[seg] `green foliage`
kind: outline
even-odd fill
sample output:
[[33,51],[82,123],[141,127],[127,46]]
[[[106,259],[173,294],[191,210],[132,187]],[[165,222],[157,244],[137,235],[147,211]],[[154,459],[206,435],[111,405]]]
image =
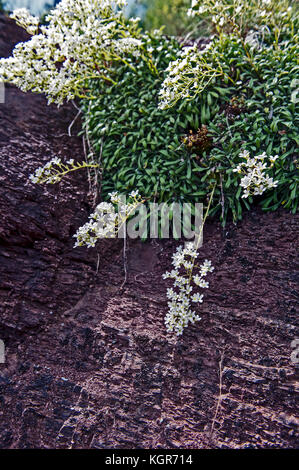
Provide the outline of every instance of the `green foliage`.
[[145,28],[149,30],[164,27],[164,32],[169,35],[180,36],[185,34],[187,30],[197,25],[198,21],[196,21],[192,18],[187,16],[186,13],[190,5],[190,0],[172,0],[171,2],[168,0],[147,0],[148,7],[144,22]]
[[[240,40],[224,37],[218,41],[218,53],[224,69],[230,69],[236,82],[236,86],[222,82],[211,84],[202,96],[201,123],[207,124],[210,136],[213,140],[213,148],[200,159],[200,171],[203,176],[202,181],[218,182],[215,198],[218,202],[214,207],[211,213],[221,210],[225,222],[228,212],[231,212],[235,220],[241,218],[244,206],[248,207],[254,202],[252,197],[248,199],[242,199],[239,174],[232,172],[240,161],[239,155],[240,151],[246,149],[254,156],[265,152],[269,155],[279,155],[270,175],[278,183],[278,187],[254,199],[259,202],[264,210],[275,210],[281,205],[295,212],[298,205],[298,161],[296,156],[298,141],[298,108],[296,96],[295,79],[298,75],[298,47],[297,38],[283,42],[277,47],[273,44],[262,47],[254,52],[255,69],[243,59],[243,47]],[[215,116],[211,119],[210,110],[219,109]]]
[[[296,78],[298,74],[298,38],[291,34],[278,44],[263,34],[251,50],[249,44],[244,50],[244,44],[239,37],[221,35],[213,41],[213,52],[221,63],[224,72],[232,77],[232,82],[224,76],[216,76],[200,95],[195,95],[193,100],[181,100],[173,108],[162,110],[158,108],[158,94],[169,62],[177,59],[179,46],[174,39],[149,37],[147,46],[152,52],[159,73],[158,77],[151,74],[147,66],[140,60],[135,63],[136,73],[123,64],[116,70],[117,84],[94,85],[94,94],[98,99],[84,104],[85,116],[84,125],[90,136],[96,153],[100,155],[103,168],[102,195],[107,200],[108,193],[115,190],[124,193],[137,189],[144,197],[156,202],[206,202],[212,189],[216,185],[210,215],[218,213],[224,225],[230,214],[234,221],[241,219],[243,210],[258,201],[264,210],[275,210],[281,205],[295,213],[298,206],[298,161],[296,155],[298,140],[298,109],[296,95]],[[279,183],[276,188],[266,191],[260,196],[243,198],[239,174],[232,171],[240,162],[241,150],[248,150],[252,156],[266,152],[268,156],[279,155],[268,175]],[[202,135],[210,145],[201,145]],[[254,66],[245,51],[254,57]]]
[[181,138],[188,128],[196,129],[199,125],[200,101],[184,102],[176,109],[163,111],[158,108],[158,94],[168,63],[177,57],[179,46],[174,39],[159,38],[150,37],[146,46],[152,50],[160,75],[156,76],[150,73],[149,68],[141,60],[135,63],[136,73],[121,64],[117,69],[116,86],[107,82],[104,87],[98,83],[93,93],[98,95],[97,99],[84,104],[85,114],[84,128],[88,129],[95,150],[98,155],[102,152],[101,159],[103,167],[102,194],[107,200],[108,193],[115,190],[124,193],[137,189],[141,195],[157,202],[168,201],[192,201],[198,192],[199,176],[195,171],[196,166],[187,149],[181,142]]
[[249,30],[255,30],[266,25],[271,29],[278,41],[280,34],[289,29],[291,25],[295,26],[298,19],[298,8],[296,0],[205,0],[192,0],[192,7],[189,11],[189,15],[198,17],[199,21],[207,20],[214,25],[214,30],[218,33],[232,33],[241,36],[245,36]]

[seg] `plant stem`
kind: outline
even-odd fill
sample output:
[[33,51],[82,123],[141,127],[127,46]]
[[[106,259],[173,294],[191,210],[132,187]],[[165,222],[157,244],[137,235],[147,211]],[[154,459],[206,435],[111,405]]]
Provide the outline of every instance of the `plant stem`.
[[[217,183],[215,181],[209,200],[208,205],[206,210],[205,215],[203,219],[198,237],[196,245],[196,251],[198,250],[202,235],[205,222],[208,216],[213,198]],[[189,271],[189,284],[190,284],[194,267],[195,263],[195,258],[193,258],[192,261],[192,265]]]

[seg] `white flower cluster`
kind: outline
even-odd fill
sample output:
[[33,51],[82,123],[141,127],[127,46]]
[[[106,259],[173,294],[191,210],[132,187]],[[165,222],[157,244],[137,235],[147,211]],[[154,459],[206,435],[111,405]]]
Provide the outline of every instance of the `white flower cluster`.
[[[192,0],[192,6],[188,14],[194,16],[208,15],[216,27],[220,38],[224,39],[226,35],[243,46],[244,54],[248,55],[248,49],[260,49],[263,42],[264,34],[270,34],[273,29],[277,39],[284,25],[292,21],[298,16],[290,4],[289,0],[259,0],[255,1],[225,0]],[[179,99],[191,99],[203,92],[216,77],[221,76],[235,85],[229,74],[224,72],[221,60],[221,53],[218,49],[219,43],[219,36],[215,37],[204,50],[199,50],[195,47],[184,47],[178,59],[170,63],[166,70],[168,74],[164,81],[159,95],[160,99],[159,108],[165,109],[175,105]]]
[[[174,332],[177,336],[182,335],[183,331],[189,324],[201,320],[195,311],[192,310],[192,303],[203,303],[203,295],[198,293],[193,293],[193,287],[191,283],[200,288],[208,288],[209,284],[205,279],[206,275],[214,270],[211,264],[211,261],[205,260],[203,264],[199,266],[199,273],[193,276],[193,270],[198,253],[195,246],[192,242],[187,244],[184,249],[181,245],[174,254],[172,263],[174,267],[173,271],[167,272],[163,275],[163,279],[174,279],[173,288],[167,288],[167,296],[169,300],[168,305],[169,309],[165,319],[165,324],[168,332]],[[183,269],[185,274],[180,274]]]
[[233,28],[234,30],[237,27],[240,33],[247,31],[248,23],[257,26],[263,24],[273,25],[275,27],[280,27],[292,17],[293,10],[289,0],[259,0],[255,1],[237,0],[192,0],[191,8],[187,12],[188,16],[196,16],[209,15],[215,26],[221,29]]
[[213,43],[208,43],[204,50],[198,50],[197,46],[185,47],[182,50],[177,60],[171,62],[168,66],[166,70],[168,74],[162,85],[159,95],[160,100],[159,105],[159,109],[165,109],[172,106],[180,99],[191,99],[193,94],[202,92],[214,77],[221,74],[220,70],[213,68],[210,64],[205,54],[210,48]]
[[221,26],[228,22],[237,21],[237,19],[244,23],[244,27],[246,27],[246,18],[252,17],[257,25],[260,18],[264,23],[273,21],[273,16],[277,11],[277,16],[284,18],[290,13],[292,9],[288,0],[260,0],[256,1],[224,0],[192,0],[191,8],[188,11],[188,16],[198,16],[206,14],[209,14],[214,24]]
[[70,172],[75,171],[79,169],[86,168],[97,168],[99,165],[95,163],[79,162],[75,162],[72,158],[65,163],[63,163],[61,159],[57,157],[55,157],[48,162],[42,167],[37,168],[34,174],[30,175],[29,178],[33,183],[37,183],[42,184],[42,183],[49,184],[54,184],[60,182],[64,176]]
[[119,39],[116,44],[116,49],[119,54],[131,54],[137,56],[141,55],[140,54],[140,50],[143,46],[143,42],[139,39],[133,38],[122,38],[124,39]]
[[26,30],[29,34],[33,35],[37,33],[38,31],[39,24],[39,20],[38,18],[31,15],[29,11],[25,8],[19,8],[15,10],[14,10],[10,17],[15,20],[17,24]]
[[[243,193],[242,198],[247,198],[251,195],[260,195],[268,189],[274,188],[278,185],[278,181],[273,181],[272,177],[265,173],[266,171],[274,166],[274,162],[278,159],[278,155],[274,156],[269,156],[269,158],[265,152],[252,158],[247,150],[242,151],[239,156],[239,157],[246,160],[238,165],[233,171],[244,175],[241,180],[240,185],[243,189]],[[269,160],[271,166],[268,166],[267,159]]]
[[[94,247],[98,239],[107,238],[114,238],[124,225],[126,221],[143,201],[138,191],[132,191],[129,195],[129,202],[121,195],[115,192],[109,194],[111,202],[102,202],[98,205],[93,213],[89,217],[90,221],[80,227],[74,236],[76,239],[75,247],[86,245],[88,247]],[[115,209],[117,205],[117,213]]]
[[11,16],[29,32],[33,35],[30,41],[17,44],[11,57],[0,60],[0,81],[13,83],[23,91],[30,90],[37,93],[45,93],[48,98],[49,103],[54,102],[60,105],[66,100],[70,100],[76,97],[85,97],[88,90],[88,79],[104,79],[113,81],[111,75],[111,62],[117,62],[121,61],[132,67],[132,55],[139,55],[142,44],[138,28],[138,24],[134,19],[127,21],[121,12],[115,7],[122,7],[126,4],[125,0],[62,0],[46,18],[47,24],[38,27],[38,19],[33,17],[25,9],[17,10]]
[[99,238],[110,238],[115,237],[116,232],[117,220],[117,215],[115,211],[114,205],[112,203],[102,202],[97,207],[94,213],[89,216],[90,221],[78,229],[78,230],[74,236],[76,239],[75,247],[86,245],[88,247],[94,247]]
[[29,178],[33,183],[44,183],[52,184],[60,181],[61,179],[55,174],[58,173],[57,168],[61,169],[62,162],[60,158],[56,157],[47,162],[43,167],[41,167],[37,168],[35,172],[35,173],[30,175]]
[[247,3],[245,0],[241,2],[238,0],[192,0],[191,8],[187,12],[188,16],[199,16],[207,14],[211,16],[212,22],[217,25],[223,26],[227,20],[226,15],[234,16],[242,14],[248,7]]

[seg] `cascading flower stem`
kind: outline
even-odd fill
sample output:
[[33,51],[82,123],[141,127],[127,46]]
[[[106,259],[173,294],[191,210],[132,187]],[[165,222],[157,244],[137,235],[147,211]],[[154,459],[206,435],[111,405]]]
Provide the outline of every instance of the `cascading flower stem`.
[[98,168],[99,164],[95,163],[79,162],[75,162],[72,158],[65,163],[63,163],[59,157],[55,157],[43,166],[36,169],[34,174],[31,174],[29,178],[33,183],[44,184],[54,184],[60,182],[64,176],[71,172],[76,171],[80,169],[87,168]]
[[[198,250],[201,240],[202,233],[204,225],[209,213],[217,182],[215,183],[211,192],[208,205],[200,229],[196,243],[190,242],[186,244],[184,249],[181,245],[174,254],[172,263],[175,268],[171,272],[167,272],[163,275],[163,279],[174,279],[174,288],[178,288],[180,292],[176,292],[173,288],[167,288],[167,296],[169,300],[168,305],[169,310],[165,318],[165,323],[167,332],[174,333],[178,336],[182,335],[183,331],[188,325],[201,319],[197,313],[191,309],[192,303],[203,303],[203,295],[199,293],[190,294],[193,292],[192,280],[195,286],[202,288],[209,288],[209,283],[203,278],[215,269],[211,266],[211,261],[205,260],[203,264],[199,266],[195,264],[198,254]],[[199,274],[193,275],[195,266],[199,268]],[[181,274],[180,271],[184,267],[186,275]]]

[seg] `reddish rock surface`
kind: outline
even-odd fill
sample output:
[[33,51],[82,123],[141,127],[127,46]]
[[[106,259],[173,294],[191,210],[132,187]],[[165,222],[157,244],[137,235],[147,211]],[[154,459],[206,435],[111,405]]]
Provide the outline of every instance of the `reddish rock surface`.
[[[177,343],[165,331],[163,319],[166,312],[165,283],[160,277],[169,267],[172,253],[178,244],[172,241],[142,243],[130,241],[128,249],[128,281],[123,291],[119,289],[124,279],[121,241],[102,241],[96,249],[73,249],[72,235],[87,218],[92,208],[87,197],[88,186],[85,172],[74,174],[57,186],[35,186],[28,181],[29,173],[54,156],[83,159],[81,139],[67,136],[67,129],[75,114],[72,107],[48,107],[44,98],[6,87],[6,104],[0,106],[0,338],[6,342],[6,363],[0,365],[0,448],[119,448],[296,447],[298,424],[295,402],[297,389],[296,365],[291,362],[291,341],[299,337],[296,319],[296,267],[298,218],[282,210],[270,215],[255,209],[237,225],[229,224],[224,233],[217,221],[208,222],[200,257],[211,259],[215,268],[201,311],[202,321],[190,328]],[[24,39],[24,33],[0,17],[0,51],[3,56],[8,54],[14,42]],[[219,393],[220,376],[222,384],[221,397]]]

